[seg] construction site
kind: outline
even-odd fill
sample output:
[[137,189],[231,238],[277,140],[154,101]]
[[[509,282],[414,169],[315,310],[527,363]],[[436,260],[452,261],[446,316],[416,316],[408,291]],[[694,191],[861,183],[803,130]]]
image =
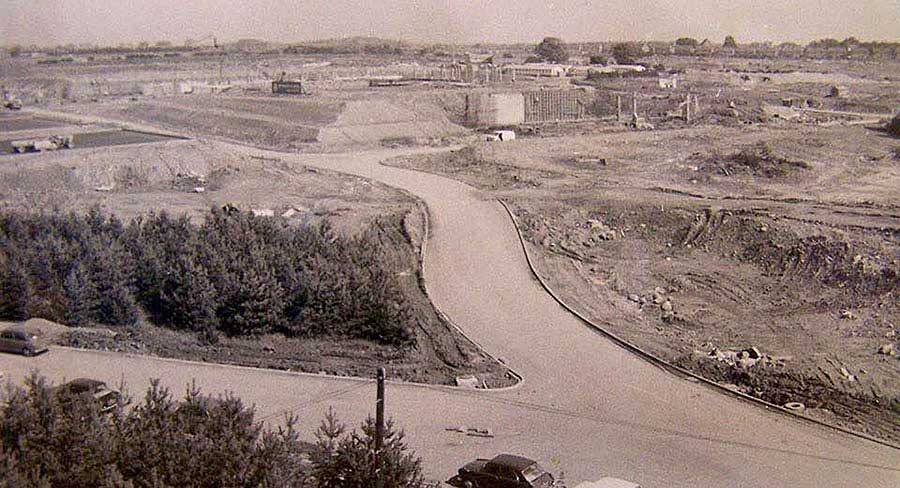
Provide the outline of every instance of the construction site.
[[[381,164],[446,177],[475,188],[479,199],[507,204],[538,276],[575,310],[643,350],[731,390],[808,417],[893,442],[900,442],[900,139],[888,128],[900,109],[900,63],[891,62],[656,55],[643,66],[552,65],[526,62],[531,49],[506,45],[465,59],[434,58],[411,51],[395,55],[275,53],[134,59],[107,58],[44,64],[30,58],[0,59],[0,80],[7,105],[0,117],[0,205],[29,210],[108,208],[128,218],[163,210],[197,219],[208,207],[232,204],[303,225],[326,220],[350,235],[381,215],[401,215],[409,239],[394,265],[417,298],[427,344],[405,359],[381,347],[372,350],[392,361],[393,372],[411,381],[459,385],[460,377],[486,388],[514,385],[516,376],[462,335],[433,309],[415,271],[429,225],[420,202],[405,192],[358,177],[292,165],[270,154],[252,156],[255,149],[295,155],[347,155],[366,150],[386,155]],[[357,356],[318,352],[293,344],[309,360],[301,365],[237,342],[229,354],[203,353],[211,361],[344,375],[365,374]],[[107,340],[69,341],[91,347],[185,357],[182,339],[158,338],[144,328],[139,346]]]

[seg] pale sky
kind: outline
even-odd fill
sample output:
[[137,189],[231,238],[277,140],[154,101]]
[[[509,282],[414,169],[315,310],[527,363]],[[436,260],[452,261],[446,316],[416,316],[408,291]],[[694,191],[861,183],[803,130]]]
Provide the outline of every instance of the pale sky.
[[223,41],[251,38],[285,42],[351,36],[368,36],[430,42],[536,42],[549,34],[567,41],[634,40],[670,40],[684,36],[722,41],[725,35],[734,35],[739,42],[761,40],[806,42],[821,37],[845,38],[853,35],[864,40],[900,40],[900,0],[503,0],[487,1],[465,0],[246,0],[242,1],[208,0],[4,0],[0,20],[0,44],[45,45],[91,43],[110,45],[127,42],[167,40],[179,44],[186,39],[213,35]]

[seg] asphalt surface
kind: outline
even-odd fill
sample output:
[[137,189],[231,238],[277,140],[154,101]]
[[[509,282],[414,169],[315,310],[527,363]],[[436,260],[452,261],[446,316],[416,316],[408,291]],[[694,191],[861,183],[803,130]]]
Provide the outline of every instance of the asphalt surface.
[[[425,263],[425,280],[432,302],[470,335],[525,378],[519,386],[501,391],[476,391],[393,383],[387,387],[387,413],[406,431],[410,445],[423,457],[428,477],[445,480],[470,459],[508,451],[535,458],[571,483],[607,475],[632,480],[646,487],[900,487],[900,451],[803,422],[750,404],[660,370],[616,346],[583,325],[549,297],[530,274],[510,218],[498,203],[463,184],[443,177],[378,165],[378,161],[401,152],[387,151],[333,155],[292,155],[228,146],[232,149],[355,174],[408,190],[428,205],[432,225]],[[347,423],[356,424],[374,410],[375,387],[371,381],[276,372],[53,347],[49,353],[32,359],[0,355],[0,369],[16,381],[34,367],[55,381],[87,375],[116,383],[123,378],[132,391],[142,391],[153,377],[180,394],[191,380],[207,392],[231,391],[256,406],[259,418],[277,422],[287,411],[300,415],[304,432],[312,432],[330,405]],[[490,429],[493,438],[472,437],[446,429],[459,426]]]

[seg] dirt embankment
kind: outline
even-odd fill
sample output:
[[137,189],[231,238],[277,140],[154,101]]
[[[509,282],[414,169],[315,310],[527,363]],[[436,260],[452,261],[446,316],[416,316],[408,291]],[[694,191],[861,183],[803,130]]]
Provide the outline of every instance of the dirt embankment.
[[825,227],[774,219],[751,210],[737,211],[691,206],[659,207],[597,199],[572,201],[560,206],[523,198],[515,202],[524,233],[536,256],[540,274],[577,308],[616,333],[666,359],[718,381],[777,404],[802,402],[808,414],[896,441],[900,406],[900,356],[896,351],[900,322],[900,241],[897,234]]
[[807,414],[897,441],[900,415],[900,330],[900,218],[896,204],[897,164],[891,153],[895,143],[877,132],[857,127],[790,131],[780,126],[740,130],[709,127],[672,131],[602,133],[585,136],[523,138],[511,143],[483,143],[444,155],[391,161],[395,165],[452,176],[513,204],[540,273],[555,291],[585,315],[641,347],[714,380],[778,404],[801,403]]
[[214,345],[193,334],[162,329],[143,322],[135,327],[117,327],[112,330],[54,328],[53,341],[71,346],[132,352],[187,359],[342,375],[372,376],[378,366],[385,366],[392,377],[418,382],[453,384],[456,376],[475,375],[491,388],[515,383],[504,366],[497,363],[438,316],[421,285],[419,255],[425,230],[424,211],[413,198],[385,185],[342,174],[290,164],[279,159],[248,156],[207,141],[172,141],[160,143],[11,156],[0,170],[0,204],[2,208],[35,212],[59,210],[83,211],[97,204],[125,220],[152,211],[187,215],[197,221],[213,206],[231,205],[281,219],[298,226],[329,222],[341,233],[356,234],[381,221],[386,227],[370,234],[384,240],[386,266],[398,276],[416,319],[416,347],[401,349],[368,342],[338,338],[294,339],[273,335],[256,338],[224,338]]

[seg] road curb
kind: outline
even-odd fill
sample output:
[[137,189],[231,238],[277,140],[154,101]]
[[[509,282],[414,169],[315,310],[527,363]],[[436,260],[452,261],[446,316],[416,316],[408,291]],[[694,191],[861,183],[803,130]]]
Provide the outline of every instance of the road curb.
[[648,352],[592,321],[571,307],[560,297],[555,293],[538,273],[529,253],[517,219],[507,203],[501,199],[497,198],[511,219],[530,270],[532,274],[544,290],[564,309],[590,328],[604,336],[616,344],[655,366],[682,377],[688,378],[731,396],[772,411],[875,443],[895,449],[900,450],[899,445],[833,424],[798,414],[791,410],[755,397],[727,388],[716,382],[710,380]]
[[433,308],[441,320],[443,320],[456,330],[461,336],[467,340],[493,361],[505,368],[513,376],[516,381],[513,385],[497,388],[484,388],[483,391],[503,391],[515,389],[521,386],[524,382],[524,377],[500,360],[470,336],[457,324],[452,320],[442,311],[436,307],[430,297],[427,287],[427,283],[425,279],[426,268],[425,264],[428,238],[430,234],[431,222],[429,210],[427,205],[416,197],[417,201],[421,203],[423,208],[424,224],[424,232],[420,252],[420,285]]
[[[183,364],[207,367],[251,371],[274,375],[312,378],[316,379],[339,380],[356,383],[374,383],[377,379],[349,375],[345,376],[278,369],[223,363],[209,362],[136,353],[74,347],[58,345],[52,345],[47,353],[42,354],[42,356],[48,354],[56,349],[107,356],[146,359],[177,364]],[[419,383],[393,379],[386,379],[386,383],[401,386],[405,386],[444,391],[448,393],[465,392],[481,392],[502,391],[502,389],[471,389],[450,385]]]

